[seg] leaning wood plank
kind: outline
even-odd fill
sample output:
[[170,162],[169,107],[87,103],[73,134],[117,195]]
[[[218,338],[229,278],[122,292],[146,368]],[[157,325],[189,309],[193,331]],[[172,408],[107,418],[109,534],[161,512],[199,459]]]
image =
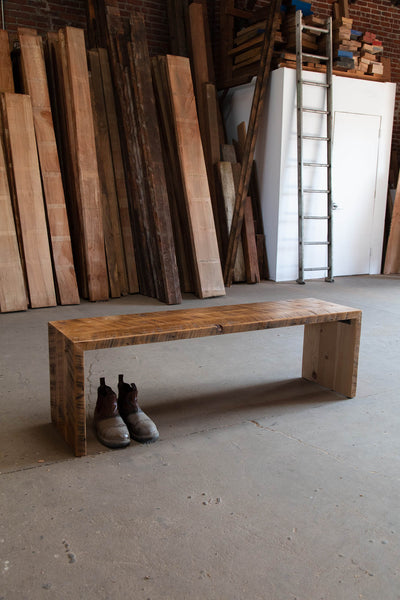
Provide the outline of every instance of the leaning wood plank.
[[30,304],[32,308],[56,305],[56,300],[46,220],[43,199],[33,120],[32,108],[29,96],[20,94],[4,93],[2,97],[2,107],[7,141],[9,145],[12,164],[19,220],[21,231],[25,266],[29,290]]
[[25,92],[30,95],[32,104],[35,132],[46,207],[56,284],[60,305],[76,304],[80,302],[74,266],[70,234],[60,167],[52,117],[41,37],[19,33],[19,39],[21,51],[21,62]]
[[229,239],[227,257],[225,265],[224,276],[225,284],[229,286],[232,281],[234,262],[237,250],[238,242],[241,232],[244,208],[251,176],[254,153],[259,123],[263,108],[266,86],[270,71],[271,59],[273,54],[275,34],[279,25],[279,16],[281,3],[280,0],[272,0],[270,7],[270,12],[266,27],[264,41],[262,50],[259,70],[256,81],[244,151],[241,174],[236,200],[235,208],[231,231]]
[[131,294],[139,292],[139,288],[135,254],[128,199],[121,146],[115,102],[114,93],[107,50],[104,48],[98,48],[101,73],[108,126],[112,155],[112,161],[119,209],[122,237],[124,248],[129,291]]
[[88,298],[88,281],[85,262],[83,238],[78,203],[78,176],[76,168],[75,151],[74,124],[71,96],[71,90],[65,44],[65,37],[63,31],[49,32],[46,37],[46,43],[44,47],[46,55],[46,64],[49,88],[53,113],[53,119],[65,194],[66,205],[69,222],[76,276],[78,281],[78,288],[82,297]]
[[400,170],[399,173],[398,180],[394,202],[388,242],[386,252],[384,267],[384,274],[396,274],[400,273]]
[[75,157],[79,211],[83,237],[83,246],[86,268],[89,299],[93,301],[108,299],[108,283],[102,223],[102,213],[100,199],[100,187],[96,154],[92,109],[90,98],[90,92],[85,43],[83,30],[67,26],[64,31],[65,49],[71,95],[73,122],[69,125],[73,131],[75,146]]
[[251,199],[248,195],[245,202],[242,232],[242,239],[245,262],[246,270],[246,279],[247,283],[256,283],[260,282],[260,276],[258,262],[257,246],[254,225],[253,211]]
[[128,286],[119,215],[110,143],[101,74],[98,50],[89,50],[88,54],[91,76],[90,80],[91,86],[96,145],[101,191],[104,236],[110,289],[110,293],[112,297],[128,294]]
[[14,92],[14,86],[12,66],[10,52],[10,45],[8,33],[6,30],[2,29],[0,32],[0,92]]
[[184,185],[186,204],[189,217],[191,240],[194,254],[197,285],[197,294],[201,297],[208,297],[225,295],[220,259],[211,203],[206,170],[197,117],[193,86],[191,77],[189,60],[183,57],[167,56],[167,67],[178,146],[178,151]]
[[152,71],[160,123],[160,131],[162,135],[162,145],[164,153],[165,170],[168,188],[168,192],[178,268],[180,277],[181,291],[193,293],[194,289],[193,278],[193,269],[194,261],[192,255],[188,221],[179,162],[177,155],[177,145],[171,106],[166,68],[166,56],[152,57]]
[[[220,184],[226,212],[226,221],[228,233],[229,234],[232,222],[236,193],[233,171],[233,164],[226,161],[220,161],[218,164],[218,169]],[[243,282],[246,280],[243,248],[241,240],[239,240],[233,276],[233,282]]]
[[154,228],[154,246],[158,269],[161,277],[159,299],[169,304],[176,304],[182,301],[175,251],[165,176],[164,167],[152,79],[150,59],[148,49],[143,15],[136,14],[131,16],[130,22],[131,30],[131,42],[128,47],[131,71],[132,88],[134,93],[141,142],[149,196],[148,200],[149,212]]
[[23,273],[19,251],[7,175],[2,141],[0,138],[0,312],[7,312],[27,310],[27,298]]

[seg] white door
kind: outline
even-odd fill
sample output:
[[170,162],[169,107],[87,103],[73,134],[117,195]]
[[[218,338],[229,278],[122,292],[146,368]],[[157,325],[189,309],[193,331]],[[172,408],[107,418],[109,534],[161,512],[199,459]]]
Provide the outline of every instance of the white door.
[[379,135],[381,124],[381,116],[336,111],[334,115],[333,139],[332,179],[333,223],[333,274],[337,276],[359,274],[368,274],[370,270],[370,257],[372,241],[372,228],[376,190]]

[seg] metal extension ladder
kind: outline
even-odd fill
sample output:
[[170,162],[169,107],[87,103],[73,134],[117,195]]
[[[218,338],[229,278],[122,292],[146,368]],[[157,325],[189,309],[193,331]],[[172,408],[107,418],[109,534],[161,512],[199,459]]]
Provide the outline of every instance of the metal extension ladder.
[[[296,15],[296,64],[297,86],[297,149],[298,173],[298,284],[305,284],[304,275],[306,271],[320,271],[326,273],[325,281],[333,282],[332,265],[332,175],[331,170],[332,148],[332,17],[327,18],[325,27],[317,27],[304,24],[302,10],[297,10]],[[326,106],[319,110],[303,106],[303,86],[314,86],[326,88]],[[303,32],[326,34],[326,50],[323,56],[303,52]],[[326,64],[326,76],[324,82],[320,82],[303,79],[303,61],[317,58]],[[303,118],[305,113],[312,113],[324,115],[323,119],[326,123],[326,135],[305,135],[303,129]],[[326,162],[309,162],[304,160],[304,145],[313,140],[326,143]],[[322,267],[304,266],[305,246],[326,246],[326,262]],[[306,168],[326,169],[326,186],[322,189],[312,189],[305,187],[303,183]],[[326,222],[326,239],[321,241],[305,240],[305,221],[318,220]],[[317,194],[322,198],[326,198],[325,207],[316,214],[305,214],[305,198],[310,194]]]

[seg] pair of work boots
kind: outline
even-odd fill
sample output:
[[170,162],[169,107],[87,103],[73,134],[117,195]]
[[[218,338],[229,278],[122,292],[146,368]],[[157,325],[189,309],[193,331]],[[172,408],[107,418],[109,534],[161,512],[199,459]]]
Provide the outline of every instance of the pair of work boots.
[[94,415],[94,425],[97,437],[101,443],[110,448],[120,448],[128,446],[131,438],[141,443],[148,443],[156,441],[159,437],[159,433],[155,424],[139,407],[137,397],[138,393],[135,383],[130,384],[123,382],[123,375],[119,375],[118,388],[118,399],[112,388],[106,385],[104,377],[100,378],[100,383]]

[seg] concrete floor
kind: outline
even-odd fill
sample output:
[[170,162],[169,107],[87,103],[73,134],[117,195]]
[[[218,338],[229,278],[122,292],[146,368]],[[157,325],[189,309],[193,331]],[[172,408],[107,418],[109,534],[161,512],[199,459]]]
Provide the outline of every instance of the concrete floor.
[[[400,409],[399,397],[400,319],[400,277],[339,277],[333,285],[318,281],[302,286],[290,283],[232,286],[225,297],[202,301],[188,295],[181,306],[168,307],[148,298],[132,296],[107,302],[0,315],[1,362],[0,373],[0,508],[0,600],[72,599],[115,600],[130,598],[137,600],[392,600],[400,598]],[[350,400],[300,379],[302,332],[300,327],[92,352],[85,355],[89,414],[89,456],[76,459],[50,423],[47,339],[47,320],[304,297],[311,296],[363,309],[363,319],[357,396]],[[132,444],[125,450],[109,450],[99,444],[93,435],[91,422],[100,375],[115,389],[119,372],[138,385],[141,406],[157,423],[161,439],[153,445]]]

